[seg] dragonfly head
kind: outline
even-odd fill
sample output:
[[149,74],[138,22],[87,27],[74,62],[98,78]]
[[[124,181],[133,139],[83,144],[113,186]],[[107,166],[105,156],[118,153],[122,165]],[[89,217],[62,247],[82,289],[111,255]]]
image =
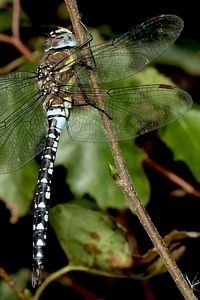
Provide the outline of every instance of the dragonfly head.
[[66,48],[67,49],[77,46],[77,41],[72,33],[72,32],[67,29],[62,27],[59,27],[55,30],[50,32],[48,37],[45,43],[45,47],[44,51],[47,52],[48,52],[51,50],[57,50]]

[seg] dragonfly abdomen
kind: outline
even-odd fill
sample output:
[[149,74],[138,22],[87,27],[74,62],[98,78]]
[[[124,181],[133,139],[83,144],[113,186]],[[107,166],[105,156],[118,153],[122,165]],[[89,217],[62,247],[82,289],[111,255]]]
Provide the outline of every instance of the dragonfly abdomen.
[[[32,282],[33,288],[41,283],[41,272],[43,269],[44,249],[46,245],[47,230],[48,224],[48,214],[49,204],[51,193],[51,184],[53,173],[54,164],[58,147],[59,140],[62,129],[66,126],[68,119],[69,111],[69,107],[67,110],[65,103],[53,104],[47,110],[47,116],[49,124],[49,127],[44,148],[42,154],[37,186],[36,191],[34,202],[33,232],[33,269]],[[66,116],[66,111],[68,113]]]

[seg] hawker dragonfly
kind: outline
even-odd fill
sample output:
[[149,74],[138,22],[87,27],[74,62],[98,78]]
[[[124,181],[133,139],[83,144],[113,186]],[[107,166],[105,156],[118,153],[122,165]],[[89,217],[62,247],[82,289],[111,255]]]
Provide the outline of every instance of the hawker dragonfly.
[[[51,184],[55,159],[61,132],[65,127],[70,138],[76,141],[103,142],[109,140],[102,122],[102,116],[109,118],[116,140],[129,139],[162,126],[175,120],[188,111],[192,103],[192,99],[188,93],[176,87],[162,84],[148,85],[117,88],[111,88],[111,83],[140,71],[159,55],[165,51],[179,36],[183,28],[183,21],[176,15],[162,15],[150,19],[111,41],[90,47],[91,53],[90,57],[83,51],[84,45],[79,44],[72,32],[67,29],[59,27],[54,31],[50,32],[44,45],[44,54],[38,69],[33,72],[16,72],[0,77],[0,163],[1,173],[11,172],[20,168],[41,152],[41,162],[34,203],[33,230],[33,266],[32,285],[35,287],[41,284],[41,273],[44,267],[44,251],[46,243],[49,204],[51,193]],[[88,73],[91,68],[95,71],[101,88],[100,92],[104,105],[104,109],[98,107],[95,97],[98,93],[91,86]],[[89,60],[94,62],[92,66],[88,64]]]

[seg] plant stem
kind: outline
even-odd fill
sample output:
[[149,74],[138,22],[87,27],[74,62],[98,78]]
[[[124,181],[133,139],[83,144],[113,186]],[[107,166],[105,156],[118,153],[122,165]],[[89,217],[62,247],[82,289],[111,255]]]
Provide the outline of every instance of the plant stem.
[[[140,201],[134,187],[127,169],[126,164],[123,158],[121,150],[117,141],[116,142],[115,134],[112,128],[112,122],[103,112],[102,117],[103,124],[108,138],[111,151],[116,165],[117,172],[115,179],[118,185],[127,198],[130,206],[130,210],[135,214],[136,214],[155,247],[163,261],[166,267],[183,296],[187,300],[197,300],[196,296],[194,295],[185,278],[177,266],[174,260],[170,256],[168,250],[158,232],[151,220],[144,207]],[[66,7],[69,13],[75,35],[80,44],[85,44],[84,49],[84,53],[87,53],[87,64],[89,59],[91,56],[91,60],[88,65],[93,65],[92,57],[89,46],[85,42],[85,37],[84,30],[81,24],[80,20],[80,16],[78,10],[77,5],[75,0],[65,0]],[[91,83],[93,90],[96,95],[96,106],[100,108],[101,111],[106,111],[104,104],[103,98],[101,95],[101,91],[97,75],[95,72],[95,69],[88,68],[88,72]]]
[[31,298],[27,296],[21,288],[19,288],[19,287],[14,281],[8,273],[0,266],[0,279],[1,277],[4,281],[10,288],[15,294],[17,298],[17,299],[22,300],[27,300]]

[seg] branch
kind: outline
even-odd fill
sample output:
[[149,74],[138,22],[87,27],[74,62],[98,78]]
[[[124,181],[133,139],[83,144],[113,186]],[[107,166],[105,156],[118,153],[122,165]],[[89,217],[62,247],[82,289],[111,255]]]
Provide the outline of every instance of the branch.
[[[117,172],[114,177],[115,177],[116,182],[129,201],[130,209],[134,214],[136,214],[140,221],[150,238],[163,261],[163,262],[173,278],[177,286],[186,300],[197,300],[196,296],[194,295],[185,278],[178,268],[174,260],[170,256],[167,248],[150,218],[141,202],[133,185],[124,160],[118,143],[116,140],[115,134],[112,127],[112,121],[104,114],[102,114],[102,120],[109,142],[110,147],[113,157],[115,161]],[[75,0],[65,0],[66,7],[69,13],[75,35],[80,43],[83,44],[85,41],[84,29],[81,25],[80,19],[80,15]],[[94,93],[95,93],[96,105],[101,110],[106,112],[104,103],[97,75],[94,70],[89,68],[88,73]],[[94,64],[91,58],[90,60],[91,54],[90,49],[86,42],[83,50],[87,57],[87,64],[90,58],[89,66]]]
[[153,169],[155,170],[167,178],[172,182],[176,184],[182,188],[185,192],[194,196],[198,198],[200,198],[200,191],[197,189],[196,189],[190,184],[185,180],[180,177],[171,171],[158,164],[156,161],[149,157],[147,158],[146,158],[144,162]]
[[20,38],[19,28],[20,26],[20,13],[21,11],[20,0],[14,0],[13,3],[12,25],[12,36],[9,36],[5,34],[0,34],[0,41],[8,43],[12,45],[18,49],[22,54],[25,58],[32,62],[33,60],[34,62],[34,56],[31,52],[23,43]]
[[1,266],[0,269],[0,276],[14,292],[19,300],[26,300],[31,299],[25,295],[25,294],[17,285],[13,280],[6,272]]

